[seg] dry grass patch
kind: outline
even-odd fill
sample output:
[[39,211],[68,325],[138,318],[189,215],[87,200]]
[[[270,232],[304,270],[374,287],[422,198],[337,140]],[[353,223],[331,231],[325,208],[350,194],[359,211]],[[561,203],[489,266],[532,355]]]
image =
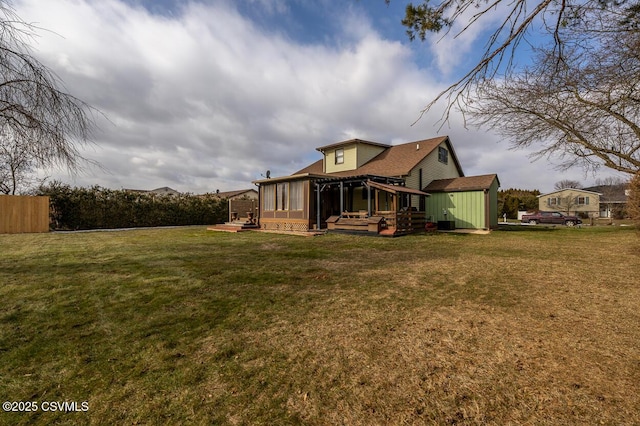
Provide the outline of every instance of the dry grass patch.
[[315,238],[299,238],[279,235],[207,233],[201,228],[70,235],[0,236],[6,255],[0,262],[0,280],[11,283],[0,288],[5,309],[0,316],[0,394],[6,400],[89,400],[88,413],[0,413],[0,423],[259,424],[640,424],[638,385],[640,378],[639,282],[632,272],[640,270],[639,243],[636,233],[617,229],[568,229],[531,232],[495,232],[487,236],[435,235],[385,239],[332,235]]

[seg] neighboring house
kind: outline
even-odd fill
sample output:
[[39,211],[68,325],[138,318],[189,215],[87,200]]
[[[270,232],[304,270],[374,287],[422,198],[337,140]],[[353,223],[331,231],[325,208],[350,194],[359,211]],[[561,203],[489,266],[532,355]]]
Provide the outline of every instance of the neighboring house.
[[538,196],[539,202],[539,211],[560,211],[572,215],[587,217],[598,217],[600,213],[600,198],[602,194],[598,192],[583,189],[571,188],[567,188]]
[[224,199],[234,200],[235,199],[253,199],[258,200],[258,194],[257,190],[253,189],[241,189],[243,190],[228,191],[224,192],[216,191],[215,196]]
[[596,192],[600,194],[599,205],[599,216],[606,218],[620,218],[624,217],[624,212],[628,199],[629,193],[628,184],[609,185],[602,185],[586,188],[585,190]]
[[[456,227],[475,228],[489,228],[497,225],[497,188],[499,184],[496,175],[476,180],[466,179],[449,138],[444,136],[397,145],[390,145],[356,139],[349,140],[317,148],[322,154],[322,159],[289,176],[253,181],[259,188],[259,224],[262,229],[304,231],[315,229],[359,230],[389,235],[399,235],[423,229],[428,215],[434,221],[454,223]],[[441,179],[450,180],[460,179],[451,187],[444,183],[434,191],[433,202],[425,188]],[[477,210],[494,218],[470,219]],[[479,191],[494,194],[479,198],[472,195]]]
[[151,190],[145,190],[129,189],[125,189],[125,191],[136,193],[155,194],[155,195],[164,196],[175,196],[180,194],[179,192],[169,187],[160,187],[162,188],[158,188]]

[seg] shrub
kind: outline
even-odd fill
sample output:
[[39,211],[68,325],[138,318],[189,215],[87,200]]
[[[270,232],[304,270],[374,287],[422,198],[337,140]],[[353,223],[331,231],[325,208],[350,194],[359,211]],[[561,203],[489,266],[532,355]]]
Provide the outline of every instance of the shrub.
[[139,193],[123,190],[112,190],[96,186],[89,188],[72,188],[68,185],[58,182],[53,182],[46,186],[41,186],[36,194],[49,196],[51,201],[51,228],[62,230],[97,229],[161,226],[202,225],[224,222],[228,216],[228,200],[210,196],[197,196],[190,194],[183,194],[176,196],[160,196],[153,194]]

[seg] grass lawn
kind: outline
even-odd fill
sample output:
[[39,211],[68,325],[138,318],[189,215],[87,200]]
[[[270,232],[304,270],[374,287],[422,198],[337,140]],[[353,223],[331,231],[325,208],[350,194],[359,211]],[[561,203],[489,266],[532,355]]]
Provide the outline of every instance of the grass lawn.
[[[515,227],[485,235],[418,235],[392,239],[338,235],[309,238],[251,232],[236,234],[208,232],[202,227],[63,234],[0,235],[0,401],[33,401],[40,405],[36,412],[0,412],[0,424],[359,424],[579,424],[640,425],[640,236],[632,228],[600,227],[575,229]],[[78,412],[43,411],[43,402],[76,402]]]

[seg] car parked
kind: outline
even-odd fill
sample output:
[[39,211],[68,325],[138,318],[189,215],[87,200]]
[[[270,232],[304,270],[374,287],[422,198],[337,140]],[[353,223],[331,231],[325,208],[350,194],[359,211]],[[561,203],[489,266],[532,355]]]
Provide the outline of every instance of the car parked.
[[521,221],[522,223],[537,224],[562,224],[568,226],[573,226],[581,224],[583,222],[576,216],[572,216],[561,212],[555,211],[549,212],[541,211],[533,214],[523,215]]

